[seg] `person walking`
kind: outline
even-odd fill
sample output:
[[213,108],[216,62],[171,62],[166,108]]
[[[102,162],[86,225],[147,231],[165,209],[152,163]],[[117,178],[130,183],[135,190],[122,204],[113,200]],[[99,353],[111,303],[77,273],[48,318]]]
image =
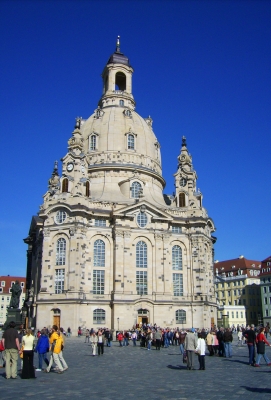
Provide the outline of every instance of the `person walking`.
[[31,329],[27,329],[26,331],[26,335],[22,337],[23,355],[23,363],[21,379],[30,379],[35,378],[35,372],[33,363],[34,353],[33,348],[34,350],[34,337],[33,333]]
[[271,346],[271,344],[266,340],[265,333],[265,329],[266,328],[262,327],[256,337],[257,354],[256,361],[254,367],[260,367],[260,362],[262,355],[268,366],[270,366],[271,365],[270,361],[265,352],[265,345]]
[[97,342],[98,340],[94,330],[91,333],[90,337],[90,341],[92,349],[92,356],[96,356]]
[[46,334],[44,329],[41,330],[41,335],[39,338],[34,351],[38,353],[39,363],[39,367],[35,370],[38,371],[42,371],[42,367],[43,361],[46,363],[47,367],[49,366],[49,362],[47,357],[47,353],[49,350],[50,345],[48,336]]
[[[54,324],[52,328],[52,333],[50,337],[49,342],[51,346],[50,348],[52,352],[53,357],[53,361],[54,361],[56,365],[58,370],[58,374],[62,374],[64,371],[68,369],[68,366],[63,356],[64,342],[60,332],[58,332],[58,327]],[[45,370],[45,372],[50,372],[50,363],[49,365]]]
[[246,339],[249,352],[249,364],[250,366],[254,366],[255,362],[255,352],[256,334],[254,328],[255,328],[253,323],[251,326],[251,327],[246,330],[243,335]]
[[155,338],[154,338],[155,340],[156,350],[160,350],[161,346],[161,340],[162,336],[161,329],[158,328],[156,332],[155,333]]
[[184,345],[187,355],[187,369],[189,370],[193,370],[194,353],[196,348],[197,348],[197,339],[194,333],[195,333],[195,329],[193,327],[187,334],[185,340],[185,347]]
[[5,349],[5,363],[6,379],[10,379],[11,378],[16,379],[17,377],[17,365],[18,357],[20,350],[19,337],[18,332],[15,328],[16,325],[14,321],[10,321],[9,328],[3,333],[2,342],[3,345]]

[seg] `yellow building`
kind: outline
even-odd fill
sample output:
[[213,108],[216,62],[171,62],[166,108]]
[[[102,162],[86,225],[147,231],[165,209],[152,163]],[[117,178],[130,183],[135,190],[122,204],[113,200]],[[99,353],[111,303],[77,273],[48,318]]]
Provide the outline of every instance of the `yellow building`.
[[228,315],[228,324],[231,326],[253,324],[257,325],[262,319],[260,285],[259,275],[261,270],[261,261],[248,260],[241,256],[239,258],[220,262],[215,262],[214,267],[216,296],[218,305],[218,325],[221,325],[223,320],[223,316]]

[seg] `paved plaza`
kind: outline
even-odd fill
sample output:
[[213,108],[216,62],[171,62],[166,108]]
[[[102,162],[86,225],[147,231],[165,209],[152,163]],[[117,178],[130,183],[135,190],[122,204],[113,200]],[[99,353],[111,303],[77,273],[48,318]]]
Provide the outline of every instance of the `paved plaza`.
[[[235,337],[232,358],[206,357],[206,371],[198,370],[198,361],[195,356],[195,371],[188,371],[182,361],[178,346],[172,346],[166,349],[148,351],[138,345],[134,348],[132,344],[127,347],[119,347],[118,343],[114,341],[111,348],[105,347],[105,352],[103,356],[92,357],[90,344],[84,344],[85,337],[75,337],[67,338],[64,353],[69,369],[62,374],[37,372],[35,380],[22,380],[19,375],[17,379],[5,380],[4,368],[0,368],[0,388],[1,398],[7,400],[16,398],[22,395],[26,398],[51,399],[65,399],[86,398],[94,400],[155,399],[179,400],[194,399],[239,399],[247,397],[251,399],[271,399],[271,367],[267,367],[263,359],[260,369],[248,366],[248,351],[246,346],[236,347],[236,334]],[[271,351],[268,346],[267,355],[271,360]],[[38,366],[38,358],[35,354],[35,365]]]

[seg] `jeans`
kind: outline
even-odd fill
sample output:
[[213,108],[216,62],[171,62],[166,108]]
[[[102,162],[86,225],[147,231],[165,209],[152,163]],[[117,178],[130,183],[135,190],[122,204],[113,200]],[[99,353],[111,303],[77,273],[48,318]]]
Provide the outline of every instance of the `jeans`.
[[152,350],[151,349],[152,340],[148,340],[148,350]]
[[133,341],[133,345],[136,346],[136,338],[133,338],[132,341]]
[[271,363],[270,362],[270,361],[265,353],[263,354],[257,354],[256,360],[256,364],[259,365],[260,363],[260,362],[262,355],[267,364]]
[[184,354],[184,346],[182,342],[180,345],[180,350],[181,354]]
[[107,346],[110,347],[111,347],[111,340],[108,340],[107,342]]
[[17,376],[17,366],[18,354],[18,350],[16,349],[6,349],[5,352],[5,360],[6,364],[5,368],[6,372],[6,378],[11,378],[9,377],[16,378]]
[[225,342],[224,344],[225,352],[225,356],[228,357],[232,357],[232,343],[230,342]]
[[249,355],[249,364],[254,364],[254,359],[255,355],[254,346],[253,344],[248,344],[247,347],[248,345]]
[[47,353],[38,353],[39,363],[39,369],[42,369],[43,360],[44,360],[48,368],[49,365],[49,362],[47,358]]
[[164,340],[164,346],[165,348],[169,347],[169,343],[168,338],[165,337]]
[[128,338],[125,337],[124,340],[124,344],[122,345],[127,346],[128,346],[129,342],[128,344]]

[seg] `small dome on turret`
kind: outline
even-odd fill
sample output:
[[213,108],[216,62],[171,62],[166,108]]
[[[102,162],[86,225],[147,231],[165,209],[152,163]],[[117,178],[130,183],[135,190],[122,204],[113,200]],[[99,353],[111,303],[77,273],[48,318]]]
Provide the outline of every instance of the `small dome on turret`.
[[122,64],[131,67],[131,65],[127,56],[120,52],[120,36],[118,36],[117,41],[116,49],[114,53],[111,55],[107,63],[107,65],[110,64]]

